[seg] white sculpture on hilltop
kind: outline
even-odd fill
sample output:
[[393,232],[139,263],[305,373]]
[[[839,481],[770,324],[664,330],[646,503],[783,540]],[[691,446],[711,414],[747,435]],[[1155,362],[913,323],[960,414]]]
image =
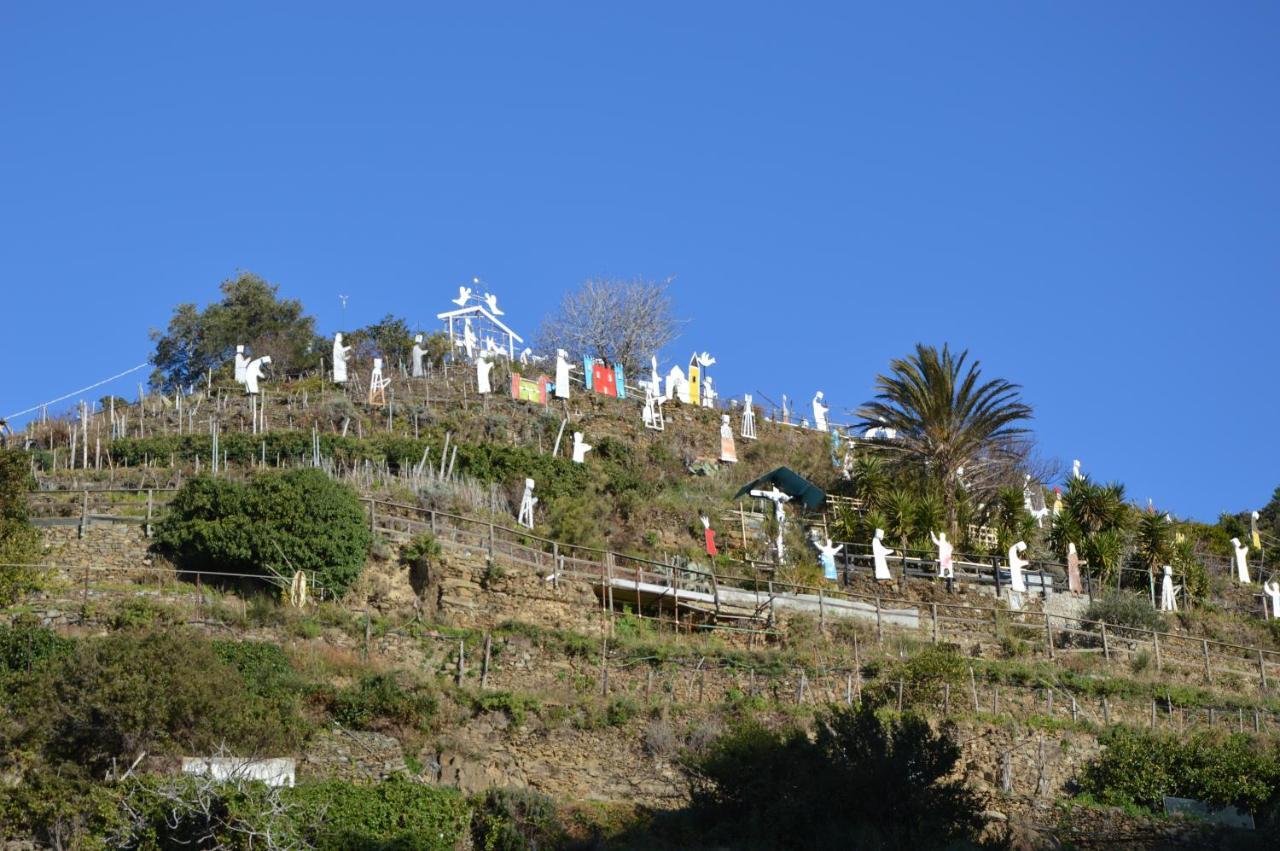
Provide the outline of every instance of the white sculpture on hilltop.
[[525,485],[518,516],[517,522],[531,530],[534,526],[534,509],[539,499],[533,495],[535,480],[531,478],[526,478]]
[[580,464],[584,463],[586,453],[592,450],[593,446],[585,443],[582,432],[575,432],[574,437],[572,451],[572,462]]
[[721,443],[720,458],[720,462],[731,463],[737,463],[736,447],[735,443],[729,415],[722,415],[722,420],[720,430]]
[[497,296],[489,293],[485,293],[483,299],[487,305],[491,314],[496,317],[499,316],[504,315],[504,312],[497,307]]
[[414,343],[411,354],[412,364],[412,377],[422,377],[425,375],[423,363],[426,354],[426,350],[423,346],[424,338],[423,334],[417,334],[414,338]]
[[931,531],[930,536],[932,541],[938,549],[938,578],[950,579],[954,578],[953,551],[953,544],[948,540],[945,531],[934,535]]
[[1178,610],[1176,597],[1182,586],[1173,585],[1172,567],[1166,564],[1163,568],[1162,589],[1161,595],[1160,610],[1167,612],[1175,612]]
[[464,320],[464,327],[463,338],[461,344],[465,350],[469,360],[474,358],[478,339],[472,327],[471,321],[471,317],[467,316]]
[[1081,461],[1077,459],[1073,460],[1072,471],[1072,477],[1075,479],[1079,479],[1083,478],[1081,471]]
[[815,542],[819,555],[819,559],[823,569],[824,579],[833,580],[837,579],[837,573],[835,563],[835,555],[843,548],[843,544],[833,544],[831,538],[827,537],[824,544],[818,544]]
[[702,385],[700,393],[700,403],[702,407],[709,408],[715,407],[715,401],[717,394],[713,387],[713,379],[710,375],[702,377]]
[[1010,573],[1010,590],[1024,594],[1027,590],[1023,573],[1023,569],[1031,563],[1020,556],[1027,550],[1027,544],[1023,541],[1019,541],[1009,548],[1008,554]]
[[884,530],[876,528],[872,543],[872,548],[875,578],[879,581],[888,581],[892,579],[887,562],[887,559],[894,551],[883,543]]
[[1248,571],[1247,556],[1250,547],[1242,544],[1238,538],[1232,538],[1231,541],[1234,551],[1234,559],[1238,577],[1238,581],[1242,584],[1251,584],[1251,579]]
[[1270,599],[1271,603],[1270,608],[1270,617],[1274,619],[1280,619],[1280,582],[1274,580],[1263,583],[1263,588],[1265,593]]
[[270,356],[263,356],[249,362],[246,368],[245,377],[245,385],[247,394],[256,396],[259,392],[259,387],[258,383],[264,376],[263,366],[272,362]]
[[348,380],[348,364],[352,347],[343,345],[343,334],[340,332],[335,334],[332,352],[333,368],[333,381],[338,384],[345,384]]
[[757,439],[754,410],[753,405],[753,398],[749,393],[744,396],[744,405],[740,433],[743,438],[749,440],[753,440]]
[[234,377],[236,382],[242,385],[246,384],[246,372],[250,359],[244,355],[245,345],[237,345],[234,362]]
[[386,404],[386,388],[391,382],[390,378],[384,377],[383,370],[383,359],[375,356],[370,378],[368,392],[368,405]]
[[769,491],[759,490],[750,491],[751,496],[768,500],[774,503],[775,518],[777,530],[775,546],[779,563],[783,561],[785,552],[783,536],[785,524],[785,515],[784,506],[786,502],[790,501],[791,497],[774,486]]
[[465,286],[459,286],[459,294],[458,298],[451,300],[456,304],[460,306],[465,306],[472,296],[472,289]]
[[494,363],[486,353],[482,353],[476,360],[477,392],[480,394],[488,394],[492,392],[490,380],[490,374],[493,368]]
[[819,390],[815,395],[812,401],[813,422],[813,429],[823,432],[828,431],[828,426],[827,415],[829,411],[829,406],[823,403],[824,395],[823,391]]
[[658,396],[662,395],[662,380],[658,371],[658,361],[656,355],[651,357],[651,373],[649,381],[649,385],[653,390],[654,395]]
[[555,376],[555,397],[565,399],[570,398],[570,365],[567,350],[557,348]]

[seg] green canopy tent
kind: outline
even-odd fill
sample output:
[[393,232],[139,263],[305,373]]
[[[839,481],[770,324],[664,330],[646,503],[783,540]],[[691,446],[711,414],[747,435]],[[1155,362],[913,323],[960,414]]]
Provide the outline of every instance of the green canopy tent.
[[780,467],[745,485],[735,495],[735,499],[748,495],[752,490],[767,489],[772,486],[791,497],[793,503],[798,503],[808,509],[819,510],[826,504],[826,494],[819,488],[791,469],[784,467]]

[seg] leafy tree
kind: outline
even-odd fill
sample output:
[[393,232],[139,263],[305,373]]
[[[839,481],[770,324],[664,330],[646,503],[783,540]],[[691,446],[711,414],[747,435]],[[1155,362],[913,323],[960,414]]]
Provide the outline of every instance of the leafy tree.
[[878,394],[856,411],[866,427],[886,427],[894,429],[908,460],[915,464],[941,491],[948,527],[954,541],[958,536],[957,520],[961,469],[973,471],[981,467],[1011,465],[1022,459],[1017,447],[1027,430],[1019,424],[1032,416],[1031,408],[1021,401],[1019,386],[1002,379],[983,380],[979,361],[966,364],[968,351],[955,355],[945,344],[941,351],[920,343],[911,357],[891,361],[889,373],[877,376]]
[[935,732],[924,719],[909,714],[896,721],[882,721],[872,707],[834,708],[820,717],[812,739],[801,730],[773,731],[755,724],[744,725],[713,743],[704,755],[691,760],[692,809],[707,830],[719,830],[731,847],[780,848],[934,848],[973,839],[980,826],[978,801],[959,779],[947,779],[957,764],[961,750],[947,732]]
[[169,513],[156,529],[157,544],[169,553],[183,570],[291,576],[296,569],[314,573],[328,591],[340,596],[360,574],[371,540],[363,507],[353,490],[316,470],[304,469],[258,475],[247,484],[203,476],[192,479],[176,494]]
[[27,495],[34,485],[30,475],[27,455],[17,450],[0,448],[0,606],[10,605],[37,584],[36,569],[28,566],[36,560],[39,550],[39,537],[35,529],[29,524],[27,514]]
[[152,331],[155,348],[151,361],[156,368],[151,377],[152,386],[165,392],[194,384],[205,377],[206,373],[232,361],[236,345],[244,344],[254,356],[271,355],[273,370],[278,373],[297,372],[311,365],[316,340],[314,318],[304,315],[301,301],[277,298],[278,288],[253,273],[243,272],[221,284],[222,300],[208,305],[202,312],[195,304],[184,303],[177,306],[165,332]]
[[634,375],[647,374],[650,358],[677,337],[677,323],[672,314],[672,302],[669,294],[670,280],[659,282],[637,279],[591,278],[576,290],[565,295],[558,312],[545,320],[540,331],[540,345],[550,351],[563,347],[574,357],[591,356],[622,365],[627,373]]
[[1065,559],[1069,543],[1075,543],[1081,558],[1088,562],[1090,570],[1106,581],[1114,577],[1124,558],[1133,521],[1133,510],[1125,501],[1124,486],[1118,483],[1096,484],[1087,476],[1069,481],[1063,495],[1063,512],[1055,519],[1051,534],[1051,544],[1061,559]]
[[353,346],[353,356],[360,361],[370,363],[375,356],[383,358],[385,367],[389,369],[403,363],[410,367],[414,334],[405,320],[388,313],[384,318],[377,322],[351,332],[344,336],[344,343]]

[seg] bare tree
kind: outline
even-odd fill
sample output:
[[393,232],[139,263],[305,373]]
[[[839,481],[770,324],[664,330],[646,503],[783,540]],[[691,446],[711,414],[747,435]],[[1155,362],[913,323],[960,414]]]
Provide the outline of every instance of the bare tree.
[[566,294],[557,313],[545,319],[540,332],[540,345],[550,351],[561,347],[576,357],[587,356],[600,358],[622,366],[629,373],[636,375],[646,371],[649,357],[677,338],[678,321],[672,316],[672,302],[668,291],[672,280],[651,281],[640,278],[626,280],[599,277],[589,279],[576,290]]

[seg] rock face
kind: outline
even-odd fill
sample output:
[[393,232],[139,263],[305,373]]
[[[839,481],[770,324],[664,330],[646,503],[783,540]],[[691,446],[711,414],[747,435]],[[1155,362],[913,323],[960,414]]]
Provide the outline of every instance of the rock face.
[[92,523],[85,528],[83,538],[76,526],[57,526],[41,528],[45,560],[64,569],[68,579],[82,579],[75,569],[88,567],[96,570],[106,570],[117,576],[141,579],[149,574],[144,568],[152,566],[153,558],[149,551],[150,543],[141,524],[125,523]]
[[408,771],[400,742],[395,738],[374,732],[349,731],[344,729],[326,730],[314,738],[298,766],[298,774],[302,777],[340,778],[357,782],[370,782]]

